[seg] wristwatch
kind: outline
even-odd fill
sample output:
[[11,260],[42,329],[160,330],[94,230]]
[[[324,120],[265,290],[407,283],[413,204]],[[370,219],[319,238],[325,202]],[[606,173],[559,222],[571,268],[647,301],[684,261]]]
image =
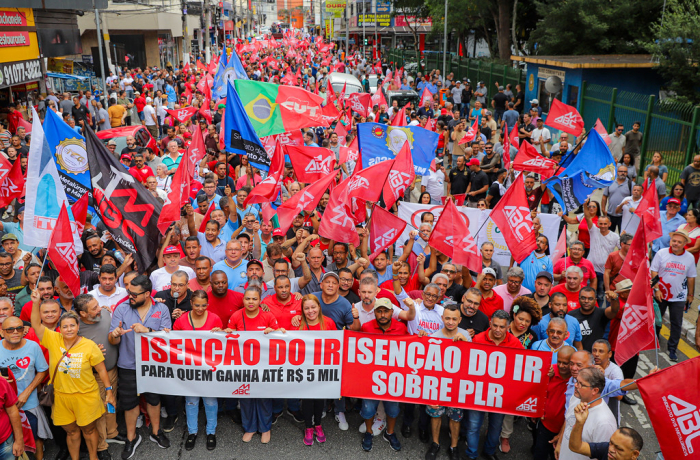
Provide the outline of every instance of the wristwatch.
[[107,387],[106,386],[105,391],[112,391],[113,389],[113,387],[111,386]]

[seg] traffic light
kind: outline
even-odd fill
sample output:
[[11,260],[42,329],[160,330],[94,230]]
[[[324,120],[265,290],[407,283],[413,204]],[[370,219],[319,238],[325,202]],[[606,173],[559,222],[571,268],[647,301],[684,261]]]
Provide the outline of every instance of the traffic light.
[[368,44],[368,39],[366,38],[364,38],[364,45],[367,46]]

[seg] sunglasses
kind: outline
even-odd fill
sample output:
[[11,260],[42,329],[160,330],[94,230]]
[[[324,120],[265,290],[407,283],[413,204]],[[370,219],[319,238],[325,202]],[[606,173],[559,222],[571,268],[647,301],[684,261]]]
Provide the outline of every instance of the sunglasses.
[[22,326],[18,327],[12,327],[4,328],[3,331],[7,333],[13,333],[22,331],[22,332],[24,331],[24,327]]

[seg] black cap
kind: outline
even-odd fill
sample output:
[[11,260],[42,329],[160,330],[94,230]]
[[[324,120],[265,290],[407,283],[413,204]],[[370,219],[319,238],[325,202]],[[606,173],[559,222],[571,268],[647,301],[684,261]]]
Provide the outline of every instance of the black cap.
[[553,275],[550,273],[546,271],[541,271],[536,275],[536,279],[543,277],[547,278],[550,282],[551,283],[553,283]]

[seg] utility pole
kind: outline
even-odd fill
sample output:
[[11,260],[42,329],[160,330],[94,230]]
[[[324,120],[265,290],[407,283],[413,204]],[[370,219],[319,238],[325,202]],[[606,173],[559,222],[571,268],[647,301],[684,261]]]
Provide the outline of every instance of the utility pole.
[[346,2],[345,16],[346,18],[346,44],[345,55],[346,59],[348,58],[349,54],[349,27],[350,17],[349,13],[348,8],[349,3]]
[[443,80],[446,76],[446,69],[447,47],[447,28],[448,0],[445,0],[445,5],[444,26],[443,49],[443,65],[442,74]]
[[98,41],[98,45],[99,55],[100,63],[99,61],[101,79],[103,90],[102,95],[104,99],[104,104],[106,107],[107,95],[107,89],[106,84],[104,59],[103,50],[103,39],[101,29],[99,12],[95,4],[95,0],[93,0],[93,5],[95,16],[96,30]]
[[[375,53],[377,57],[379,56],[379,52],[378,37],[377,30],[378,14],[378,10],[379,0],[374,0],[375,4],[374,5],[374,47]],[[374,60],[375,56],[372,56],[372,60]]]
[[202,34],[204,42],[204,48],[206,61],[209,62],[211,61],[210,33],[211,23],[211,15],[210,0],[204,0],[205,4],[204,15],[205,13],[205,26],[204,30]]
[[[186,0],[181,0],[181,9],[182,17],[181,15],[182,23],[182,60],[185,62],[189,62],[188,44],[187,27],[187,11]],[[175,66],[175,64],[172,65]]]

